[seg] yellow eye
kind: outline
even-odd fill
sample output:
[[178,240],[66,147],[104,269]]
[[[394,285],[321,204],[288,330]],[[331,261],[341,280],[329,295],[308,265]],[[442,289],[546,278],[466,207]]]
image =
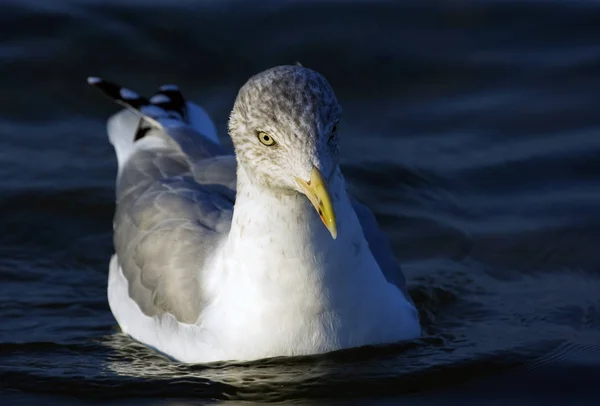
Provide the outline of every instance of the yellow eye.
[[268,134],[266,132],[260,131],[259,131],[257,135],[261,143],[266,146],[271,146],[275,144],[275,142],[273,138]]

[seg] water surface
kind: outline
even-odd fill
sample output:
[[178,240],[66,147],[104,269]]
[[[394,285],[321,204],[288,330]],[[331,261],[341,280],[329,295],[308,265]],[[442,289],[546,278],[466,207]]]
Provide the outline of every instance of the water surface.
[[[225,400],[278,401],[305,404],[449,404],[479,401],[494,405],[514,401],[551,404],[595,404],[600,368],[600,113],[600,3],[593,1],[276,1],[161,1],[5,0],[0,6],[0,209],[0,397],[8,403],[81,405],[97,399],[116,405],[159,404],[208,404]],[[107,266],[113,250],[111,238],[116,160],[105,133],[105,119],[117,109],[84,83],[88,75],[100,75],[147,94],[163,83],[178,83],[188,98],[202,104],[214,118],[226,144],[226,119],[240,84],[262,69],[296,61],[323,73],[331,82],[344,109],[341,131],[343,168],[353,193],[374,210],[406,272],[411,294],[420,309],[425,332],[423,339],[388,347],[344,351],[320,356],[198,366],[175,364],[121,335],[106,302]]]

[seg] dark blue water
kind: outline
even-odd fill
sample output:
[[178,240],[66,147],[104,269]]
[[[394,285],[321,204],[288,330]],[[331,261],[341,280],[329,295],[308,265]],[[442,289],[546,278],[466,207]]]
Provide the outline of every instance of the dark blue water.
[[[512,402],[553,405],[598,404],[600,371],[600,10],[599,1],[275,1],[164,1],[4,0],[0,4],[0,348],[0,398],[3,404],[85,404],[99,400],[116,405],[161,404],[177,405],[204,404],[228,400],[291,402],[295,404],[387,404],[432,405],[478,402],[492,405]],[[173,363],[120,334],[106,302],[107,266],[113,251],[111,237],[116,159],[105,135],[105,119],[117,109],[85,84],[87,75],[98,75],[148,94],[162,83],[178,83],[188,98],[201,103],[213,116],[222,135],[237,88],[251,75],[272,66],[297,61],[324,74],[331,82],[345,110],[341,125],[343,169],[354,193],[374,209],[406,271],[411,293],[420,309],[425,331],[423,340],[384,348],[369,348],[303,358],[266,360],[252,363],[187,366]]]

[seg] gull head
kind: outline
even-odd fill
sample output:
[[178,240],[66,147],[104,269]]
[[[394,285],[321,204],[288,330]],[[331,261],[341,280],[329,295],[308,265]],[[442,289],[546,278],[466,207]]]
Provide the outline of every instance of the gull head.
[[302,193],[310,200],[334,239],[338,234],[328,184],[338,165],[338,124],[341,114],[341,108],[330,85],[322,75],[310,69],[300,66],[279,66],[259,73],[248,80],[239,91],[229,119],[229,132],[233,142],[238,162],[244,169],[254,184],[291,193]]

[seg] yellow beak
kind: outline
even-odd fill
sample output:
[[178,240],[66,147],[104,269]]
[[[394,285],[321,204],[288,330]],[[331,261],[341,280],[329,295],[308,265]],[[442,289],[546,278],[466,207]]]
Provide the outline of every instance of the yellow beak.
[[296,177],[297,182],[317,211],[322,221],[325,224],[334,240],[337,236],[337,229],[335,215],[332,204],[326,181],[319,170],[313,166],[310,179],[308,182]]

